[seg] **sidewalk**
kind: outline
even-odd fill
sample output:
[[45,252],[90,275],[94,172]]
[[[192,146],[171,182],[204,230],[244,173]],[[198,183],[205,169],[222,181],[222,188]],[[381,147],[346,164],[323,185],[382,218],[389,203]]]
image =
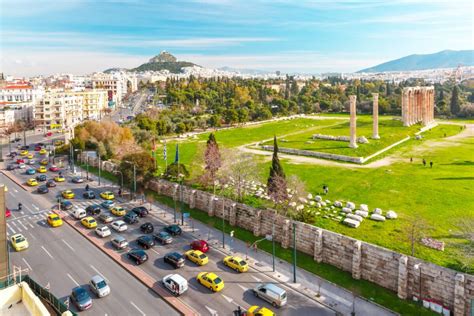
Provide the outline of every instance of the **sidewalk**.
[[[245,242],[225,234],[225,249],[222,248],[222,231],[216,229],[208,226],[196,220],[187,218],[183,227],[184,231],[188,233],[197,239],[202,239],[207,240],[214,249],[228,255],[237,255],[243,258],[246,258],[250,266],[256,270],[267,275],[275,280],[275,282],[280,282],[300,293],[325,305],[336,311],[342,315],[350,315],[354,311],[356,315],[373,315],[390,316],[398,314],[383,307],[375,303],[354,295],[349,291],[343,288],[302,269],[297,268],[296,279],[298,283],[293,283],[293,268],[292,264],[275,257],[275,272],[272,271],[272,255],[262,250],[250,250]],[[174,219],[174,209],[153,201],[150,214],[160,221],[172,224]],[[137,205],[143,205],[142,200],[130,201],[127,199],[117,199],[121,202]],[[118,187],[113,183],[102,178],[101,187]],[[89,185],[97,186],[97,177],[94,176],[94,181]],[[181,214],[179,214],[177,219],[181,219]],[[145,202],[145,206],[148,207],[149,203]]]

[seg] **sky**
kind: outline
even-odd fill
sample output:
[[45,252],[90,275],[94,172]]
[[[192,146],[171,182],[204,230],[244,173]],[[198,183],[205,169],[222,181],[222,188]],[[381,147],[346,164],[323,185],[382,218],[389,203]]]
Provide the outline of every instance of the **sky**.
[[473,49],[474,9],[471,0],[364,0],[360,1],[350,0],[181,0],[175,1],[151,0],[0,0],[0,72],[17,76],[47,75],[57,73],[83,74],[115,67],[135,68],[165,49],[181,60],[190,61],[205,67],[216,68],[225,66],[243,69],[253,69],[293,73],[352,72],[406,55],[432,53],[446,49],[457,50]]

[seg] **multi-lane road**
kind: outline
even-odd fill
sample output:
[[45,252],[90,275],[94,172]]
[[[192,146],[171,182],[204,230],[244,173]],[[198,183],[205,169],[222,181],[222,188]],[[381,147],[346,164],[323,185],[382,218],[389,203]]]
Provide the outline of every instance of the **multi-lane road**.
[[[62,299],[66,299],[72,288],[78,285],[85,286],[94,274],[100,274],[110,282],[112,293],[108,297],[94,300],[94,306],[85,314],[134,315],[170,315],[177,314],[168,305],[74,229],[65,224],[58,228],[50,228],[45,220],[47,214],[55,204],[56,199],[62,190],[72,189],[76,196],[72,201],[75,206],[84,208],[92,204],[100,204],[99,192],[112,187],[97,187],[97,182],[91,182],[90,187],[96,192],[98,199],[86,200],[81,197],[86,184],[73,184],[69,172],[63,171],[67,179],[65,183],[60,183],[47,194],[39,195],[33,187],[26,190],[1,174],[0,181],[8,186],[7,205],[12,211],[12,217],[8,219],[7,227],[8,236],[20,232],[26,236],[30,243],[30,249],[18,253],[11,250],[11,264],[30,269],[33,277],[43,285],[49,285],[53,293]],[[280,284],[288,293],[288,305],[277,310],[267,303],[253,295],[251,289],[261,282],[276,282],[268,276],[252,269],[245,273],[239,274],[223,265],[224,254],[213,248],[208,252],[209,263],[201,267],[187,261],[184,267],[177,270],[164,262],[163,257],[167,252],[177,251],[184,254],[194,237],[185,233],[175,238],[172,244],[164,246],[158,245],[147,251],[150,260],[139,266],[142,271],[158,280],[169,273],[178,273],[188,280],[189,290],[179,298],[202,315],[231,315],[238,305],[245,309],[253,305],[265,306],[274,310],[279,315],[335,315],[333,311],[315,301],[292,289]],[[167,224],[160,215],[160,211],[154,208],[148,217],[140,219],[139,223],[129,225],[129,229],[121,234],[130,242],[130,248],[138,247],[135,241],[142,234],[138,226],[145,222],[151,222],[157,232]],[[225,281],[224,291],[214,293],[196,282],[196,275],[201,271],[215,272]],[[23,184],[31,176],[26,175],[24,170],[16,169],[10,174]],[[136,205],[131,203],[121,203],[127,210]],[[108,237],[103,240],[105,246],[111,251]],[[22,211],[16,210],[20,200],[23,205]],[[47,171],[48,178],[53,177],[54,173]],[[127,260],[126,252],[122,252],[123,260]]]

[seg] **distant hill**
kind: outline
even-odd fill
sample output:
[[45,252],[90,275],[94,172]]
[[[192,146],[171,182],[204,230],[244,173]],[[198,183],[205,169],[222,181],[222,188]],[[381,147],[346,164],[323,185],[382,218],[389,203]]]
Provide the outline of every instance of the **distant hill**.
[[124,71],[136,72],[149,71],[156,71],[167,70],[172,73],[181,73],[183,67],[199,66],[193,63],[184,61],[178,61],[175,56],[163,50],[160,54],[152,58],[147,62],[135,68],[131,69],[115,68],[111,68],[104,71],[105,72],[111,72],[119,70]]
[[461,51],[445,50],[432,54],[417,54],[411,55],[384,63],[358,71],[359,72],[378,72],[401,71],[423,70],[427,69],[446,68],[452,68],[457,67],[460,63],[464,66],[474,66],[474,50],[463,50]]

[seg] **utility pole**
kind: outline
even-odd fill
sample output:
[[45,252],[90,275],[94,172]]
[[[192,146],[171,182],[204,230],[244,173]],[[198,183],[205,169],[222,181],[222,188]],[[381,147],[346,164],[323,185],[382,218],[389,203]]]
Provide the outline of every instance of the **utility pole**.
[[225,248],[225,205],[223,197],[222,199],[222,246],[224,250]]
[[293,283],[296,283],[296,224],[297,223],[293,222]]
[[272,271],[275,272],[275,217],[273,218],[272,229]]
[[180,181],[180,203],[181,221],[181,225],[184,225],[184,207],[183,203],[184,197],[183,187],[182,182],[183,184],[183,179],[181,176]]
[[99,154],[98,157],[98,163],[99,161],[98,169],[99,167],[98,172],[98,186],[102,185],[101,184],[101,159]]
[[88,160],[89,156],[87,153],[86,158],[86,164],[87,178],[87,182],[89,179],[89,167]]
[[24,146],[26,146],[26,124],[23,128],[23,132],[24,142]]
[[134,162],[133,165],[133,178],[134,176],[133,185],[134,199],[135,201],[136,195],[136,166]]

